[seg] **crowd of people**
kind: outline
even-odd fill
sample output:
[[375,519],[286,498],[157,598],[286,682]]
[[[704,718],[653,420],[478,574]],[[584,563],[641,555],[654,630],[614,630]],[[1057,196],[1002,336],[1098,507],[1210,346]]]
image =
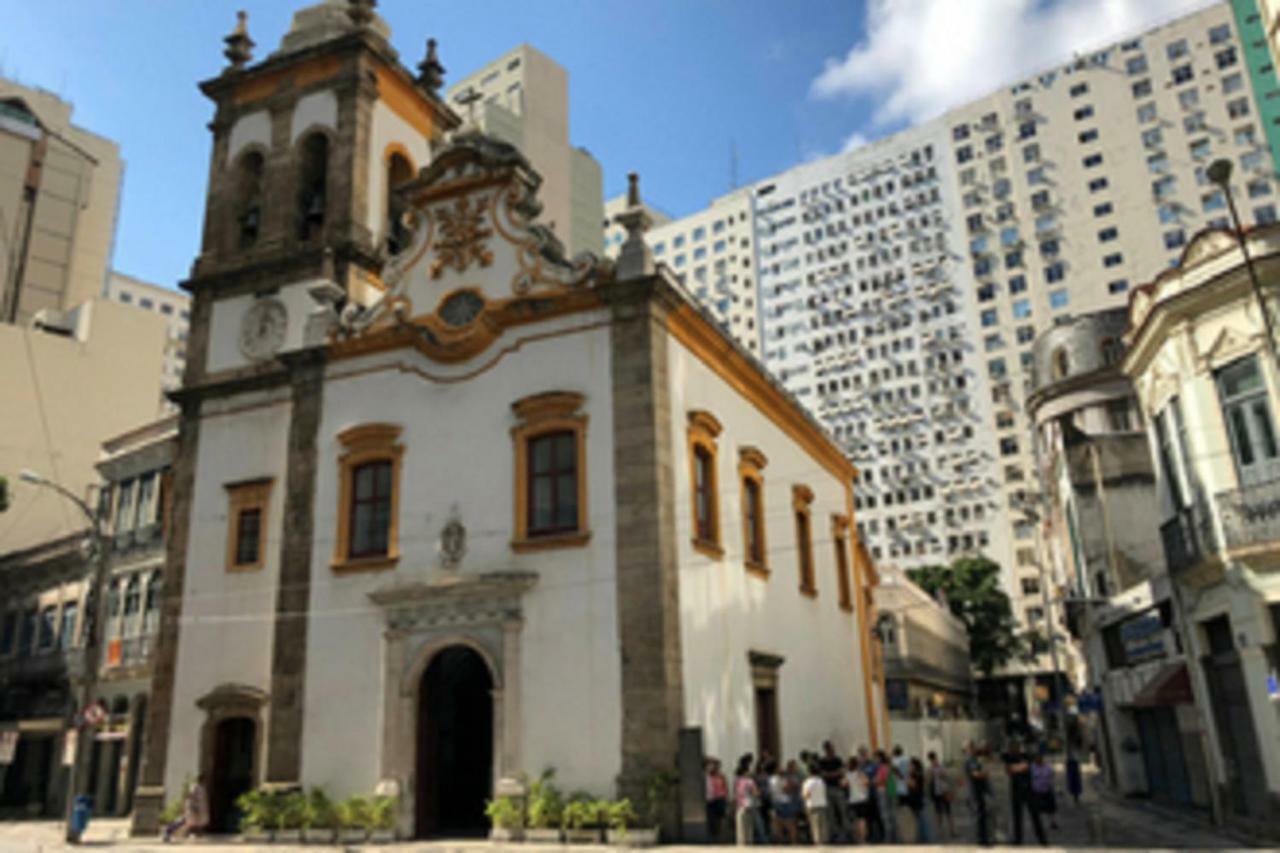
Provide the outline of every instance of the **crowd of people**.
[[[1025,813],[1039,844],[1048,844],[1045,823],[1057,830],[1054,766],[1046,759],[1044,747],[1029,751],[1014,739],[1000,756],[1000,769],[984,743],[967,744],[964,759],[957,770],[950,770],[934,751],[923,759],[907,756],[899,745],[891,753],[860,747],[854,755],[842,758],[828,740],[819,754],[803,750],[796,760],[782,761],[766,754],[757,757],[749,753],[739,758],[730,781],[717,758],[706,759],[706,815],[710,842],[723,843],[731,837],[738,844],[803,844],[925,843],[956,838],[953,805],[962,800],[972,817],[978,845],[993,844],[992,773],[1006,773],[1010,797],[1009,819],[1012,844],[1022,844]],[[1067,760],[1067,791],[1078,802],[1082,787],[1079,763]]]

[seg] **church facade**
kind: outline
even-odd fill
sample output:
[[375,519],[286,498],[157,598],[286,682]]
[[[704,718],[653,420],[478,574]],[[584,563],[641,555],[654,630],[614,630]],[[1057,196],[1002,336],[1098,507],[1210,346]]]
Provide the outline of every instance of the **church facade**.
[[229,68],[202,87],[217,106],[203,247],[186,287],[194,296],[188,367],[182,391],[160,630],[135,828],[146,832],[189,777],[205,775],[216,827],[233,829],[235,794],[256,786],[323,786],[334,796],[398,790],[402,836],[438,835],[475,829],[498,779],[555,767],[560,784],[604,796],[635,794],[692,748],[729,760],[748,750],[790,756],[830,738],[843,750],[877,742],[878,697],[869,636],[871,571],[855,538],[852,466],[820,427],[688,297],[644,247],[640,199],[621,217],[631,236],[616,264],[587,255],[571,258],[538,219],[538,174],[516,149],[471,130],[439,97],[441,69],[432,43],[416,77],[401,65],[369,3],[327,2],[300,12],[278,51],[254,65],[243,23],[228,39]]

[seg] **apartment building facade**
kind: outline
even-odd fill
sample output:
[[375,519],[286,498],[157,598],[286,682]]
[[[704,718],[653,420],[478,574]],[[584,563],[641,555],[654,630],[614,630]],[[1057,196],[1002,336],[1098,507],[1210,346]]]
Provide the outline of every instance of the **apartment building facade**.
[[112,252],[123,164],[116,143],[71,123],[72,105],[46,91],[0,78],[0,322],[26,324],[42,310],[64,311],[101,294]]
[[[1252,63],[1241,32],[1257,22],[1223,2],[1043,71],[930,121],[850,152],[801,165],[746,188],[757,274],[759,357],[838,437],[859,466],[858,517],[873,558],[908,567],[983,552],[1006,567],[1006,587],[1025,628],[1044,618],[1039,584],[1060,585],[1063,579],[1042,576],[1032,523],[1021,508],[1037,481],[1024,399],[1030,385],[1033,340],[1057,318],[1124,305],[1132,281],[1174,261],[1195,230],[1227,221],[1225,199],[1203,173],[1212,158],[1227,157],[1238,165],[1236,194],[1248,223],[1271,223],[1277,216],[1270,114],[1274,73]],[[658,257],[675,266],[669,242],[715,212],[720,203],[649,232]]]
[[167,332],[163,355],[162,382],[165,391],[180,387],[186,362],[187,341],[190,322],[190,297],[182,292],[161,287],[113,270],[109,274],[106,287],[106,296],[108,300],[158,314],[164,319]]
[[570,143],[568,73],[560,64],[528,44],[522,44],[448,87],[448,98],[467,119],[484,131],[519,147],[543,178],[542,196],[544,221],[570,252],[603,252],[603,182],[600,164],[586,149]]

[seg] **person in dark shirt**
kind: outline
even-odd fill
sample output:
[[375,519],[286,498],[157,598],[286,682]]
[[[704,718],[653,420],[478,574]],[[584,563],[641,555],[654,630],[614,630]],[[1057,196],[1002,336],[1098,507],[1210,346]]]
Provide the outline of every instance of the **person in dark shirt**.
[[1038,843],[1043,846],[1047,842],[1038,807],[1032,792],[1031,775],[1031,759],[1017,739],[1010,741],[1003,758],[1009,779],[1011,802],[1011,816],[1014,844],[1022,845],[1023,835],[1023,824],[1022,815],[1024,808],[1029,812],[1030,818]]
[[964,771],[968,784],[971,805],[975,815],[977,835],[977,843],[982,846],[990,846],[992,842],[990,830],[989,802],[990,784],[987,771],[983,762],[984,746],[970,741],[966,748],[966,759],[964,763]]
[[829,832],[829,838],[834,844],[847,840],[848,823],[847,818],[847,792],[843,789],[846,783],[843,760],[836,752],[831,741],[824,741],[823,746],[823,753],[816,763],[826,785]]

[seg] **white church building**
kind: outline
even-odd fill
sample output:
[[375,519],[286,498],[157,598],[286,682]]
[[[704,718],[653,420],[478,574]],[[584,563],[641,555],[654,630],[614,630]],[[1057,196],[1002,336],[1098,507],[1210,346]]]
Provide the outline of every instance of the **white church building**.
[[869,633],[872,573],[855,538],[852,466],[824,430],[655,263],[643,240],[644,216],[633,177],[631,207],[620,218],[630,235],[616,263],[566,255],[553,231],[538,224],[538,172],[515,148],[469,129],[442,100],[434,43],[416,76],[401,65],[369,3],[326,2],[298,12],[278,51],[253,64],[243,23],[228,39],[228,69],[201,87],[216,105],[204,241],[186,288],[193,297],[188,367],[182,387],[161,626],[134,829],[148,832],[189,776],[205,775],[216,829],[233,829],[235,795],[256,786],[323,786],[335,797],[394,787],[401,794],[400,834],[420,838],[475,830],[497,779],[555,767],[560,785],[604,796],[639,792],[657,771],[681,772],[683,801],[701,807],[700,755],[795,754],[830,738],[842,752],[877,743],[881,710]]

